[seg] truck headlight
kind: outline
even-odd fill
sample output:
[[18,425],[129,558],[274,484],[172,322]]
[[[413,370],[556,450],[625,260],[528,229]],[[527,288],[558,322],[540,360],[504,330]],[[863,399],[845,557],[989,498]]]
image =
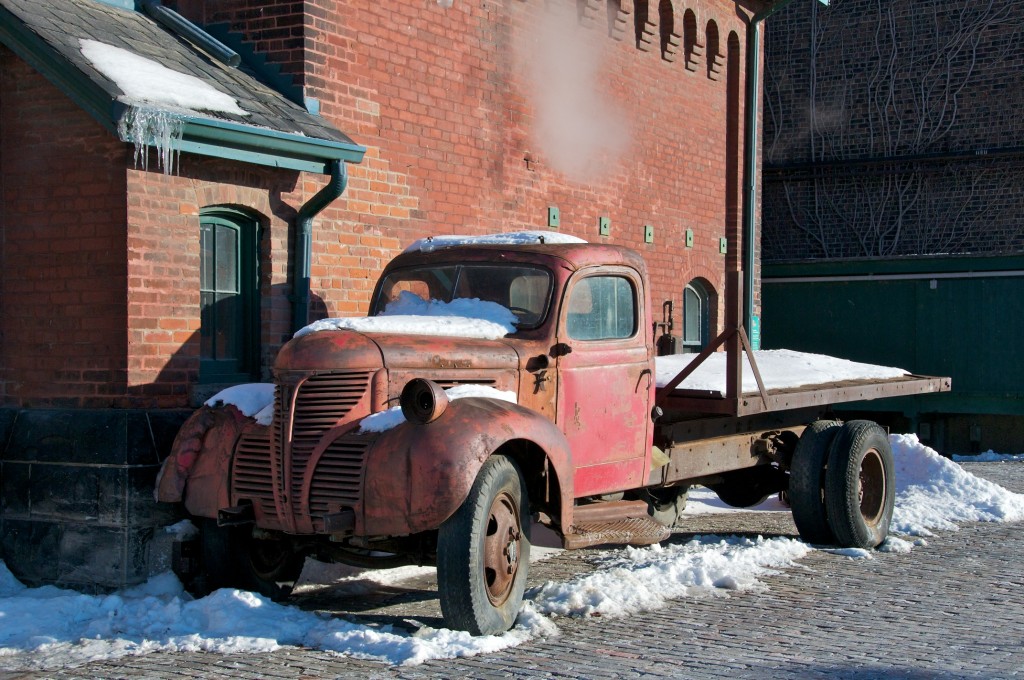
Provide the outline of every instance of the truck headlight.
[[441,416],[446,409],[449,402],[448,396],[440,386],[432,381],[420,378],[416,378],[409,381],[403,389],[399,400],[403,414],[407,420],[423,424],[432,422]]

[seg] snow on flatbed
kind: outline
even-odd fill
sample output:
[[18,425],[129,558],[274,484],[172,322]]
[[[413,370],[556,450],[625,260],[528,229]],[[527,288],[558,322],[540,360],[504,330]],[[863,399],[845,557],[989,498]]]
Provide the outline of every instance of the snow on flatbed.
[[[908,372],[902,369],[855,362],[824,355],[785,350],[761,350],[753,353],[766,390],[771,391],[862,380],[886,380],[908,376]],[[726,392],[727,353],[717,352],[712,354],[689,376],[675,389],[722,393]],[[697,354],[683,354],[656,357],[656,381],[659,388],[665,386],[696,358]],[[749,360],[744,356],[743,384],[746,391],[756,391],[756,382]]]

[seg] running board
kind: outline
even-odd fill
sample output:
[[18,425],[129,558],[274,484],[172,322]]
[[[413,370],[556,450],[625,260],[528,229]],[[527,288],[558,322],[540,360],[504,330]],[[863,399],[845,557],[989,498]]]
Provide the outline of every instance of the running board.
[[656,521],[648,515],[646,501],[614,501],[575,506],[573,515],[574,519],[573,524],[563,535],[563,546],[567,549],[575,549],[597,545],[608,544],[649,545],[665,540],[672,533],[669,529]]

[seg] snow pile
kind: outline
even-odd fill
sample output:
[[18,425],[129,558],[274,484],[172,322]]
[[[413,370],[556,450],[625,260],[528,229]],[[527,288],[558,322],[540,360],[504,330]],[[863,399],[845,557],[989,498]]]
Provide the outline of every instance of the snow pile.
[[240,108],[236,99],[218,90],[207,82],[192,75],[175,71],[155,61],[125,49],[89,39],[80,39],[82,53],[102,75],[114,82],[123,94],[118,100],[133,106],[169,108],[181,112],[216,112],[244,116],[249,113]]
[[254,418],[260,425],[270,425],[272,421],[273,409],[274,385],[270,383],[249,383],[229,387],[221,391],[206,401],[204,405],[211,407],[216,407],[230,404],[235,406],[243,415]]
[[475,236],[461,235],[440,235],[417,240],[403,252],[430,252],[444,248],[465,245],[524,245],[587,243],[586,241],[575,236],[554,231],[542,231],[536,230]]
[[[391,626],[364,625],[274,603],[255,594],[225,588],[197,601],[189,598],[175,577],[165,573],[142,586],[103,596],[91,596],[52,587],[28,588],[18,582],[0,565],[0,669],[51,669],[71,667],[93,660],[160,651],[267,652],[291,644],[395,664],[416,664],[427,660],[488,653],[514,646],[534,637],[557,634],[556,618],[592,616],[625,617],[664,606],[669,599],[735,590],[764,590],[760,578],[792,565],[812,549],[804,543],[788,538],[755,538],[703,536],[684,544],[620,549],[599,554],[597,571],[562,583],[550,582],[531,590],[513,630],[501,636],[472,637],[466,633],[422,627],[413,632]],[[1024,519],[1024,497],[970,474],[908,435],[891,435],[898,485],[893,531],[907,536],[929,536],[932,529],[956,529],[956,521],[1011,521]],[[903,554],[924,540],[909,541],[892,535],[878,551]],[[831,551],[851,559],[871,559],[874,553],[862,550]],[[711,500],[694,489],[694,508]],[[365,572],[357,581],[374,580],[379,572]],[[778,510],[777,500],[771,499],[761,509]],[[190,528],[183,524],[171,529],[182,533]],[[422,576],[427,570],[413,569],[407,573]]]
[[608,553],[600,558],[598,571],[563,583],[549,582],[527,594],[533,609],[548,616],[592,616],[621,617],[662,607],[667,601],[691,594],[694,588],[741,590],[765,588],[756,577],[777,573],[773,568],[789,566],[812,550],[809,546],[794,539],[780,538],[775,539],[707,536],[697,538],[682,545],[655,545],[644,548],[627,548]]
[[299,645],[397,664],[420,663],[427,660],[492,652],[523,642],[531,633],[521,628],[500,636],[475,638],[468,633],[424,628],[411,635],[387,625],[375,628],[279,604],[244,590],[221,589],[204,598],[193,601],[170,572],[139,586],[106,596],[91,596],[49,586],[30,590],[18,582],[4,566],[0,571],[0,667],[52,669],[103,659],[162,651],[199,651],[225,653],[268,652],[286,645]]
[[511,310],[497,303],[473,298],[461,298],[448,302],[434,300],[426,301],[411,292],[403,291],[397,299],[389,303],[381,315],[369,317],[330,318],[315,322],[296,332],[295,337],[318,331],[349,330],[367,333],[390,333],[458,337],[495,340],[515,332],[516,316]]
[[891,530],[895,533],[912,536],[930,536],[932,529],[957,530],[955,522],[972,521],[1018,521],[1024,519],[1024,495],[1013,493],[998,485],[971,474],[954,462],[944,458],[930,448],[920,443],[916,435],[890,435],[890,442],[893,450],[897,483],[897,500]]
[[[496,399],[513,403],[517,403],[517,397],[515,391],[501,391],[489,386],[477,385],[457,385],[444,391],[450,400],[455,400],[468,397],[479,397]],[[404,423],[406,419],[399,405],[384,411],[373,414],[361,420],[359,426],[362,432],[383,432]]]
[[969,455],[953,455],[952,459],[956,462],[996,462],[1019,461],[1024,460],[1024,454],[1001,454],[990,450],[984,453]]
[[[919,441],[916,435],[889,435],[894,458],[896,482],[896,502],[890,532],[905,536],[932,536],[932,530],[957,530],[956,522],[975,521],[1007,522],[1024,520],[1024,494],[1017,494],[968,472],[956,463],[945,458]],[[703,487],[691,488],[685,514],[692,515],[747,511],[788,511],[774,494],[755,508],[739,509],[731,508],[719,500],[714,492]],[[887,542],[879,549],[885,552],[909,552],[914,544],[891,535]]]
[[[902,369],[855,362],[828,356],[785,350],[762,350],[753,353],[766,389],[770,390],[792,388],[850,380],[867,379],[889,379],[905,376],[909,373]],[[692,390],[726,392],[726,353],[714,352],[677,388]],[[656,357],[656,379],[658,387],[664,387],[695,359],[697,355],[683,354]],[[749,362],[744,355],[743,389],[748,392],[757,390],[757,384]]]

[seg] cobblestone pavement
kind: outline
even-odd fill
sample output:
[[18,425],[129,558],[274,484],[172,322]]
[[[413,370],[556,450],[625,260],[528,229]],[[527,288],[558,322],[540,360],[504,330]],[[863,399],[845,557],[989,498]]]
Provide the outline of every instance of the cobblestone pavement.
[[[875,554],[871,560],[855,560],[817,550],[780,575],[763,578],[768,593],[731,592],[726,596],[689,597],[671,602],[666,608],[625,619],[560,620],[560,637],[534,640],[501,652],[464,659],[435,661],[412,667],[396,667],[291,647],[271,654],[226,655],[198,653],[162,653],[103,662],[47,673],[5,673],[4,678],[243,678],[555,678],[906,678],[919,679],[1024,677],[1024,534],[1022,525],[970,523],[955,532],[944,532],[909,554]],[[359,621],[404,624],[409,619],[440,626],[435,584],[428,580],[358,599],[332,599],[330,592],[300,597],[300,606],[346,615]],[[786,513],[740,513],[697,517],[670,540],[684,542],[698,532],[797,536],[791,520]],[[569,552],[533,565],[531,581],[564,580],[591,569],[587,559],[599,550]],[[1024,494],[1024,463],[966,463],[967,470]]]

